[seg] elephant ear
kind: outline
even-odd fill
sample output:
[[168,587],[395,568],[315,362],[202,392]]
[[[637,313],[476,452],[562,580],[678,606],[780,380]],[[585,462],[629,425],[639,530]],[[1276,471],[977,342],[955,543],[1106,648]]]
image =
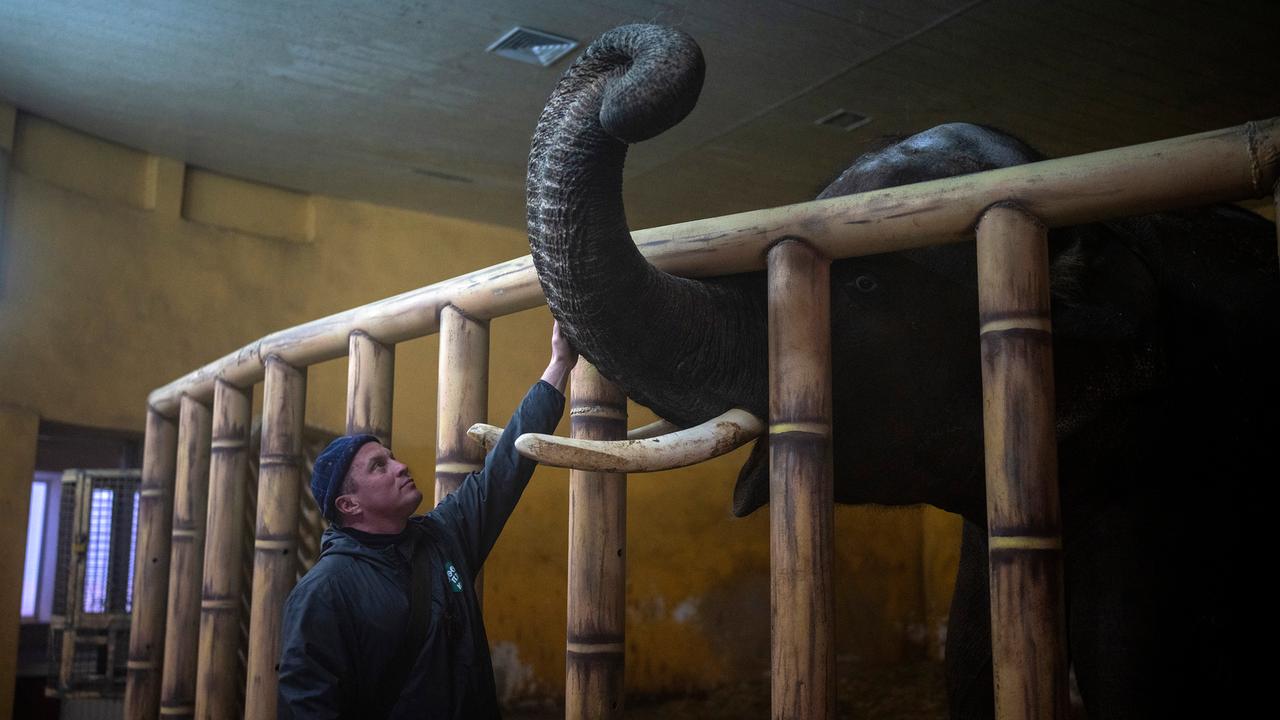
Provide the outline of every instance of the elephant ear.
[[745,517],[769,502],[769,446],[767,433],[756,441],[749,457],[742,467],[735,486],[733,498],[733,514],[737,517]]

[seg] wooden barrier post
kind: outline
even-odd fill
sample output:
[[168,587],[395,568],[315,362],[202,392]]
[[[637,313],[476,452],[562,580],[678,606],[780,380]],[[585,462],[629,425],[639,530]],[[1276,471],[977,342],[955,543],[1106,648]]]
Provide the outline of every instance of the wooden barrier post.
[[284,602],[296,579],[296,550],[303,462],[301,454],[306,388],[305,370],[292,367],[274,355],[266,359],[254,564],[247,671],[245,720],[273,720],[276,714],[281,622]]
[[124,711],[124,716],[130,720],[150,720],[158,715],[166,604],[168,586],[173,487],[176,461],[177,425],[152,408],[147,411],[143,464],[139,493],[138,526],[136,545],[134,586],[132,597],[131,628]]
[[441,310],[437,394],[437,426],[435,480],[435,500],[437,504],[456,489],[467,474],[482,469],[485,450],[465,435],[471,425],[486,420],[488,397],[489,334],[488,323],[470,319],[451,305]]
[[[468,474],[483,468],[485,450],[467,437],[467,430],[474,424],[487,419],[489,348],[489,323],[468,318],[453,306],[446,306],[441,310],[439,322],[440,328],[437,392],[437,424],[434,502],[438,504],[458,487]],[[483,570],[478,570],[473,584],[479,600],[483,600]]]
[[977,227],[977,244],[989,542],[991,617],[996,710],[998,718],[1067,718],[1067,682],[1060,509],[1057,472],[1047,238],[1046,226],[1016,206],[998,205],[983,215]]
[[210,457],[211,414],[208,407],[184,395],[180,403],[176,474],[174,492],[168,601],[160,712],[163,717],[190,718],[194,711],[199,614]]
[[195,705],[195,717],[204,720],[236,720],[239,713],[237,688],[242,681],[237,670],[240,634],[242,526],[246,495],[244,480],[247,470],[251,415],[251,398],[247,392],[220,379],[215,382],[213,410],[208,515],[206,533]]
[[[626,474],[570,471],[569,510],[568,605],[566,656],[566,718],[618,718],[623,716],[625,601]],[[626,396],[582,358],[572,372],[570,413],[572,438],[611,440],[626,438]]]
[[357,331],[350,334],[347,396],[346,435],[367,434],[374,435],[383,445],[390,446],[391,441],[395,347],[384,345],[363,332]]
[[830,261],[801,240],[787,239],[774,246],[768,254],[768,299],[770,391],[770,486],[772,650],[772,717],[814,719],[835,716],[833,545],[834,504],[831,445]]

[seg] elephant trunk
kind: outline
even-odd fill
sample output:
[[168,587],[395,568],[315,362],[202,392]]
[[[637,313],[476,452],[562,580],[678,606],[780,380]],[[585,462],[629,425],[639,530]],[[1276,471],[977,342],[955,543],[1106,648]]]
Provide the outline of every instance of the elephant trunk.
[[764,374],[764,309],[758,295],[746,291],[743,280],[704,282],[674,277],[651,267],[632,242],[622,202],[622,176],[627,144],[653,137],[679,122],[695,105],[705,71],[700,51],[691,38],[673,29],[634,24],[610,31],[593,43],[560,80],[540,119],[533,139],[527,183],[528,224],[532,255],[550,309],[575,347],[634,399],[682,426],[704,421],[735,405],[763,414],[764,395],[751,385]]

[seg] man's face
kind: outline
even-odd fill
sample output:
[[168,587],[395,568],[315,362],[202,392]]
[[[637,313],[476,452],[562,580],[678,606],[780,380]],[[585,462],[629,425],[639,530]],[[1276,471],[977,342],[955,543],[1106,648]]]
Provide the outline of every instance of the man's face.
[[354,483],[354,491],[347,494],[357,502],[364,521],[388,521],[403,522],[411,516],[423,498],[406,466],[395,458],[387,448],[378,442],[367,442],[357,452],[348,471]]

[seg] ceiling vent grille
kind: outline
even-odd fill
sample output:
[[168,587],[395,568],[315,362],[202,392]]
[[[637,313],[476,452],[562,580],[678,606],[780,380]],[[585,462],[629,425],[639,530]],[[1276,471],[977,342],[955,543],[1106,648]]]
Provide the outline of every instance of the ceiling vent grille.
[[487,51],[518,61],[543,66],[550,66],[578,46],[578,42],[572,39],[529,28],[517,26],[509,31],[488,47]]

